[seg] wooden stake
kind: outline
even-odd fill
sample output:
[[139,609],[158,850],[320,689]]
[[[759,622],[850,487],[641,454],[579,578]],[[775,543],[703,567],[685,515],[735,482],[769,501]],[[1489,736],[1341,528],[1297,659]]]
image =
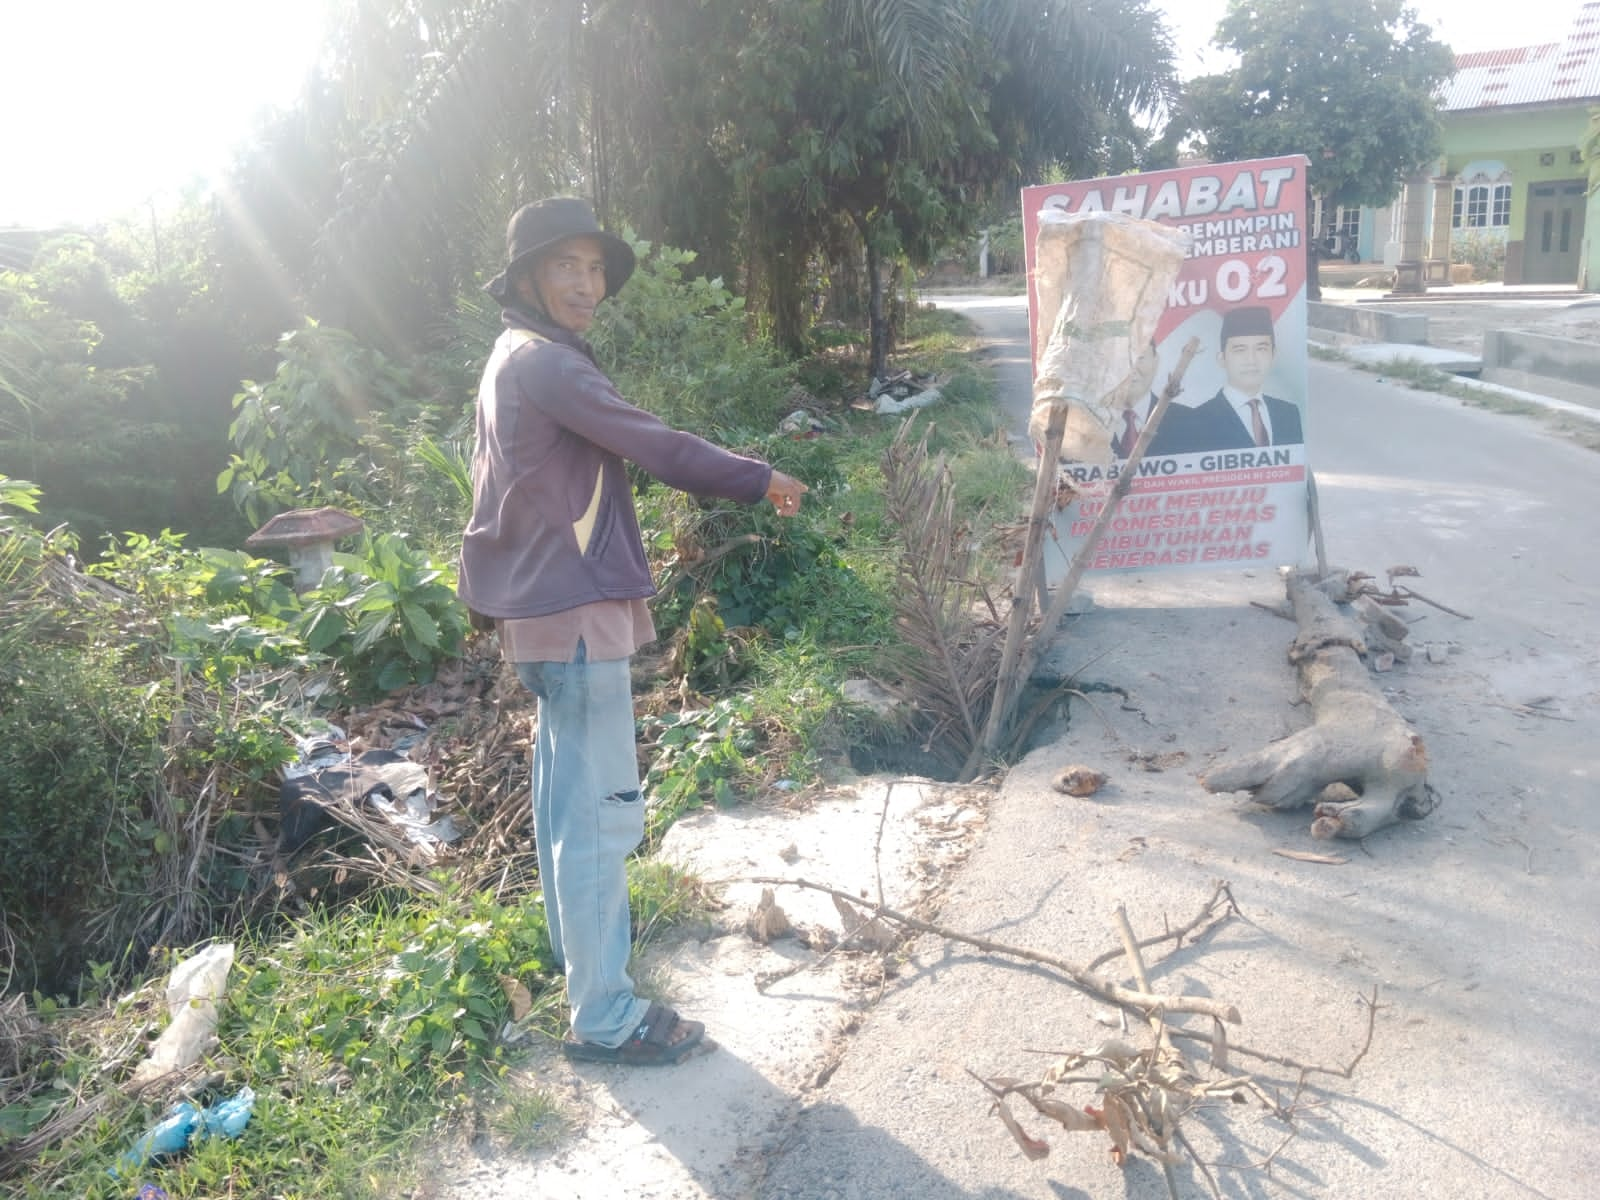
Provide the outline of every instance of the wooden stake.
[[1317,579],[1326,579],[1328,570],[1323,531],[1320,519],[1320,509],[1315,474],[1308,469],[1307,474],[1307,507],[1317,564]]
[[[1202,346],[1198,338],[1189,339],[1155,406],[1082,546],[1078,550],[1063,581],[1055,588],[1052,600],[1034,637],[1019,647],[1014,660],[1010,630],[995,693],[982,738],[962,771],[962,781],[972,780],[983,760],[994,755],[1012,716],[1019,690],[1015,681],[1028,679],[1041,656],[1058,634],[1061,619],[1122,499],[1131,489],[1139,465],[1172,400],[1180,393],[1182,377]],[[1052,461],[1048,489],[1053,495],[1056,469]],[[1037,512],[1044,475],[1036,489],[1035,508]]]
[[1020,653],[1032,608],[1034,580],[1039,579],[1041,595],[1045,592],[1040,567],[1047,523],[1051,518],[1059,471],[1060,450],[1068,413],[1066,405],[1059,403],[1052,408],[1046,429],[1044,445],[1036,477],[1035,491],[1028,523],[1022,560],[1013,592],[1013,601],[993,698],[982,738],[976,743],[962,772],[962,781],[969,781],[976,775],[979,764],[990,755],[998,741],[1000,724],[1008,721],[1015,702],[1017,676],[1012,669]]

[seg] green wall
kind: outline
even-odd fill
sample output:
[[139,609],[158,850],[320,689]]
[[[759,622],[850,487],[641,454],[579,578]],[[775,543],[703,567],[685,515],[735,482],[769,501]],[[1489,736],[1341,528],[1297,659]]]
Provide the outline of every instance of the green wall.
[[[1588,103],[1527,109],[1479,110],[1442,114],[1445,172],[1453,176],[1474,160],[1495,159],[1503,162],[1513,175],[1513,198],[1510,224],[1507,230],[1508,245],[1524,241],[1526,230],[1527,188],[1530,183],[1586,178],[1588,168],[1581,162],[1572,162],[1572,154],[1580,148],[1588,128]],[[1580,287],[1600,286],[1600,192],[1588,198],[1578,276]],[[1542,154],[1553,157],[1549,166],[1540,162]]]

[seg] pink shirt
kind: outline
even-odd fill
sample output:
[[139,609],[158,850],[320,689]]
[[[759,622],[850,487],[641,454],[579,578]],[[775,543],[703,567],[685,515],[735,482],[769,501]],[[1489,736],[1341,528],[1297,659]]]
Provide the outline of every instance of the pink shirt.
[[503,619],[497,622],[502,655],[506,662],[573,662],[580,638],[584,642],[586,661],[604,661],[627,658],[657,637],[652,617],[645,599],[597,601],[543,616]]

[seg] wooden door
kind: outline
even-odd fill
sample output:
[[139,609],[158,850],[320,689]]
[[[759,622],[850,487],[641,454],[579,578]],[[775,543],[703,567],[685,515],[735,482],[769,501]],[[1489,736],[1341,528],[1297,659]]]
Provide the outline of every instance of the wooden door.
[[1523,283],[1574,283],[1578,279],[1580,250],[1584,229],[1586,186],[1583,180],[1569,180],[1529,184],[1524,247]]

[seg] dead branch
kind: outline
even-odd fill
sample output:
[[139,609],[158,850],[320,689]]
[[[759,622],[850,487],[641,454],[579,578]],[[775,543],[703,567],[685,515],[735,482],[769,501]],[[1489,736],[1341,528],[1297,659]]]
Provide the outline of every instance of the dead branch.
[[[1224,1096],[1236,1103],[1246,1103],[1248,1092],[1290,1126],[1288,1133],[1260,1162],[1214,1164],[1231,1169],[1267,1171],[1298,1133],[1294,1120],[1309,1075],[1323,1073],[1349,1078],[1370,1049],[1376,1029],[1377,989],[1370,998],[1362,997],[1369,1010],[1364,1042],[1346,1065],[1332,1068],[1298,1063],[1283,1056],[1263,1054],[1240,1046],[1239,1053],[1295,1068],[1299,1073],[1293,1098],[1286,1105],[1245,1074],[1202,1081],[1184,1058],[1172,1048],[1171,1038],[1187,1038],[1211,1044],[1213,1069],[1226,1072],[1228,1045],[1224,1026],[1217,1022],[1215,1038],[1168,1026],[1160,1009],[1146,1013],[1154,1044],[1144,1050],[1112,1038],[1087,1051],[1067,1053],[1036,1082],[1001,1076],[987,1079],[968,1069],[993,1100],[993,1109],[1026,1157],[1037,1160],[1050,1154],[1050,1143],[1030,1132],[1010,1110],[1007,1101],[1014,1096],[1024,1098],[1039,1115],[1056,1122],[1067,1132],[1102,1132],[1110,1138],[1112,1158],[1121,1167],[1134,1149],[1161,1165],[1170,1198],[1179,1200],[1176,1166],[1186,1154],[1216,1198],[1222,1194],[1216,1178],[1181,1128],[1181,1120],[1194,1106]],[[1139,945],[1124,907],[1118,904],[1114,916],[1124,953],[1141,991],[1151,990]],[[1073,1085],[1094,1087],[1100,1105],[1080,1104],[1058,1096],[1058,1090]]]
[[896,564],[896,620],[904,647],[890,656],[899,678],[887,686],[910,703],[928,743],[948,748],[952,767],[966,760],[978,739],[982,719],[993,693],[1001,633],[997,623],[977,619],[974,614],[995,609],[978,577],[974,539],[955,521],[953,485],[942,457],[930,460],[926,435],[914,445],[910,440],[912,421],[905,421],[883,458],[886,517],[900,544]]
[[755,876],[747,882],[802,888],[820,892],[868,910],[872,919],[883,919],[914,931],[973,946],[984,951],[1034,962],[1061,971],[1074,986],[1107,1002],[1133,1011],[1146,1018],[1152,1013],[1198,1013],[1234,1024],[1242,1023],[1236,1006],[1201,997],[1160,995],[1124,987],[1067,960],[965,933],[925,921],[883,906],[867,906],[857,895],[801,878]]
[[1407,600],[1412,599],[1420,601],[1448,614],[1464,620],[1473,620],[1471,616],[1432,600],[1408,587],[1394,588],[1394,594]]
[[[1313,1075],[1324,1075],[1348,1079],[1352,1077],[1356,1067],[1369,1052],[1375,1035],[1376,1013],[1387,1006],[1378,1004],[1378,990],[1375,985],[1371,998],[1361,996],[1361,1002],[1368,1007],[1368,1025],[1362,1045],[1348,1064],[1336,1067],[1305,1063],[1293,1058],[1260,1050],[1231,1041],[1226,1042],[1228,1052],[1250,1058],[1256,1061],[1283,1067],[1298,1072],[1302,1081]],[[1211,1034],[1181,1028],[1172,1028],[1172,1037],[1213,1046],[1217,1043]]]
[[1437,797],[1427,781],[1428,760],[1425,745],[1374,684],[1363,660],[1368,650],[1360,630],[1311,575],[1297,572],[1288,576],[1287,591],[1300,630],[1289,650],[1289,660],[1297,669],[1302,694],[1314,713],[1314,724],[1254,752],[1219,765],[1205,776],[1202,784],[1211,792],[1247,791],[1257,803],[1280,810],[1315,805],[1313,836],[1361,838],[1398,820],[1418,819],[1432,811]]
[[[1136,942],[1136,946],[1141,950],[1170,941],[1175,943],[1174,950],[1180,948],[1185,938],[1192,934],[1209,932],[1210,928],[1233,916],[1241,915],[1228,883],[1220,880],[1215,886],[1213,893],[1193,919],[1183,925],[1159,935],[1152,936]],[[1106,951],[1089,962],[1085,969],[1091,972],[1126,952],[1121,947]],[[1219,913],[1219,904],[1224,901],[1225,905]]]

